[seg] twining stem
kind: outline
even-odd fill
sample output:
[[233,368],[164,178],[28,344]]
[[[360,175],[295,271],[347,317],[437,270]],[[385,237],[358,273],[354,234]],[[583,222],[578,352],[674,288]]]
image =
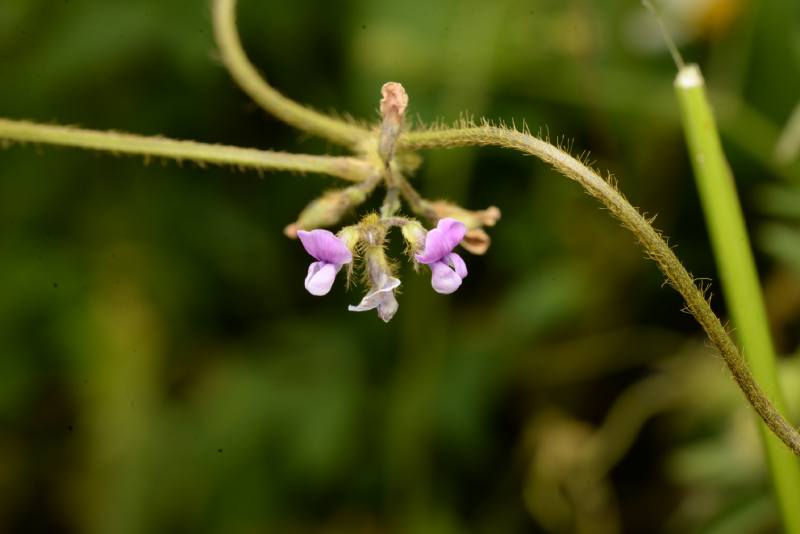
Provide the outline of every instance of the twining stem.
[[357,149],[370,141],[373,135],[365,128],[321,113],[301,105],[283,95],[271,86],[258,72],[248,59],[240,41],[236,25],[236,0],[213,0],[213,20],[215,37],[224,64],[238,85],[257,103],[268,112],[284,122],[298,129],[327,139],[335,143]]
[[[696,65],[680,67],[675,83],[686,139],[719,273],[723,293],[746,358],[756,379],[778,408],[785,412],[785,403],[779,386],[775,355],[769,330],[769,325],[755,264],[732,173],[722,149],[713,114],[705,93],[702,74]],[[761,429],[768,461],[787,534],[800,534],[800,464],[762,424]]]
[[407,133],[398,140],[398,149],[440,148],[466,146],[497,146],[514,149],[537,157],[550,165],[569,178],[579,183],[589,194],[598,200],[627,228],[633,233],[651,258],[656,262],[671,284],[684,298],[687,308],[700,324],[721,355],[743,393],[765,423],[795,454],[800,455],[800,434],[778,411],[755,380],[741,354],[707,301],[702,290],[695,285],[693,277],[688,273],[664,239],[638,210],[632,206],[614,186],[591,169],[555,146],[526,133],[488,125],[443,130],[436,130]]
[[372,166],[360,159],[352,157],[340,157],[294,154],[188,141],[184,141],[114,132],[103,132],[70,127],[40,124],[24,121],[16,121],[0,118],[0,140],[49,144],[103,151],[119,154],[140,155],[146,157],[165,158],[178,161],[190,161],[199,165],[210,164],[262,170],[304,172],[325,174],[360,183],[372,173]]

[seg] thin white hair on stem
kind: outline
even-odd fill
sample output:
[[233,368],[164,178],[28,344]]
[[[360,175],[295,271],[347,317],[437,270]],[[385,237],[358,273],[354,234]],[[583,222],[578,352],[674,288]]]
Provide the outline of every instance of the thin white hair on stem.
[[662,235],[624,196],[616,187],[613,179],[609,174],[605,178],[559,148],[540,139],[523,133],[492,125],[482,120],[481,126],[439,131],[407,133],[398,140],[399,145],[409,149],[438,148],[451,148],[465,146],[496,146],[508,148],[539,158],[560,173],[581,185],[587,193],[602,203],[621,224],[631,231],[646,253],[659,267],[669,282],[684,299],[687,309],[700,324],[726,363],[733,377],[748,400],[767,426],[796,454],[800,456],[800,433],[783,417],[758,384],[739,350],[706,299],[707,286],[701,283],[698,288],[696,280],[685,268]]

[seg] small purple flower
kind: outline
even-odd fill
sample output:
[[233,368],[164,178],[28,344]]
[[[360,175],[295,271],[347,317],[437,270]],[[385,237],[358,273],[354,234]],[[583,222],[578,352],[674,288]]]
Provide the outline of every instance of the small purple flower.
[[319,296],[325,295],[330,291],[336,275],[343,265],[352,262],[352,254],[343,241],[327,230],[317,229],[310,231],[299,230],[297,234],[307,252],[318,261],[312,263],[309,267],[307,276],[305,280],[305,287],[312,295]]
[[424,250],[415,256],[416,260],[420,263],[429,265],[432,272],[432,286],[435,291],[441,294],[449,294],[455,291],[461,285],[462,281],[467,275],[467,270],[464,260],[456,253],[452,252],[463,238],[466,232],[466,228],[464,224],[452,218],[443,218],[438,223],[437,228],[431,230],[427,233]]

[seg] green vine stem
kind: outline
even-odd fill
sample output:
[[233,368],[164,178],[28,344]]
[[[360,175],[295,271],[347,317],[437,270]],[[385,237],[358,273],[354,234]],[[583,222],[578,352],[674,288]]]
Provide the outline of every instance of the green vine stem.
[[[631,205],[609,180],[604,179],[594,171],[559,148],[527,133],[486,124],[446,130],[435,130],[402,134],[398,140],[398,149],[446,148],[464,146],[497,146],[514,149],[539,158],[584,187],[587,192],[605,205],[617,219],[634,234],[652,259],[657,263],[675,289],[683,296],[689,310],[696,318],[720,353],[745,396],[768,427],[796,454],[800,455],[800,434],[787,422],[758,385],[734,343],[710,307],[703,293],[659,233],[651,226],[650,222]],[[207,163],[259,169],[328,173],[351,181],[362,181],[373,172],[374,165],[361,158],[298,155],[133,135],[113,132],[100,132],[69,127],[36,124],[28,122],[0,119],[0,139],[68,146],[118,153],[192,161],[201,165]]]
[[221,54],[222,61],[236,82],[251,98],[268,112],[288,124],[298,129],[327,139],[338,144],[344,145],[356,150],[363,150],[363,146],[373,139],[371,132],[363,127],[321,113],[301,105],[283,95],[267,83],[248,59],[241,43],[236,24],[236,0],[215,0],[213,6],[213,18],[215,38]]
[[468,126],[454,129],[413,132],[403,135],[398,141],[398,149],[446,148],[468,146],[497,146],[513,149],[539,158],[569,178],[577,182],[592,196],[598,200],[627,228],[634,234],[651,259],[656,262],[671,284],[684,298],[687,310],[696,318],[722,357],[743,393],[767,426],[796,454],[800,456],[800,434],[779,412],[756,381],[737,347],[711,308],[702,289],[695,285],[694,279],[684,267],[661,235],[640,212],[629,203],[613,184],[610,177],[606,180],[593,170],[557,147],[527,133],[491,125],[486,124],[479,126]]
[[70,127],[38,124],[25,121],[17,121],[0,118],[0,140],[50,144],[102,151],[119,154],[140,155],[146,158],[166,158],[180,162],[190,161],[200,166],[207,164],[231,166],[246,169],[318,173],[330,175],[353,182],[361,182],[373,173],[373,166],[358,158],[294,154],[188,141],[184,141],[114,132],[104,132]]
[[[721,145],[712,110],[706,97],[704,79],[697,65],[688,65],[680,68],[675,81],[675,87],[681,110],[684,131],[713,249],[720,275],[721,286],[746,358],[757,381],[781,411],[785,412],[785,403],[779,386],[775,355],[769,330],[769,325],[755,264],[733,177]],[[760,428],[764,441],[766,454],[783,519],[785,531],[792,534],[800,534],[800,464],[762,424]]]
[[[377,154],[377,134],[358,126],[310,110],[281,95],[266,83],[247,60],[240,43],[235,24],[235,0],[214,0],[213,9],[216,36],[226,66],[240,85],[268,111],[295,127],[346,145],[361,154],[358,158],[298,155],[108,132],[102,132],[0,119],[0,139],[70,146],[112,152],[193,161],[201,165],[206,163],[263,169],[326,173],[358,183],[375,174]],[[509,148],[538,157],[572,180],[576,181],[603,204],[633,233],[673,286],[683,297],[689,310],[696,318],[720,353],[745,396],[768,427],[796,454],[800,455],[800,434],[787,422],[758,385],[734,343],[706,301],[703,290],[699,288],[662,237],[651,225],[649,221],[630,204],[611,182],[559,148],[529,134],[485,123],[481,126],[468,125],[450,130],[434,130],[401,134],[397,141],[397,151],[426,148],[491,145]],[[403,179],[401,192],[413,205],[417,199]]]

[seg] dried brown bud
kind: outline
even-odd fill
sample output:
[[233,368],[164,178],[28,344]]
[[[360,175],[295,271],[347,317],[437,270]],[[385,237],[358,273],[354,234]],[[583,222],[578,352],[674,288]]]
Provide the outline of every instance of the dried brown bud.
[[402,120],[408,105],[408,96],[405,90],[401,84],[396,82],[387,82],[382,87],[381,92],[382,98],[380,102],[380,111],[384,119],[393,122],[398,125],[402,123]]
[[401,129],[404,114],[408,104],[408,96],[402,85],[396,82],[388,82],[383,85],[381,92],[382,96],[380,103],[380,109],[383,119],[381,126],[379,145],[378,149],[381,159],[387,164],[393,159],[396,141]]
[[495,206],[491,206],[486,209],[481,211],[475,212],[481,221],[483,226],[493,227],[501,217],[501,213],[500,209]]
[[483,229],[478,228],[474,229],[468,230],[460,244],[466,250],[472,254],[477,255],[482,255],[486,253],[491,243],[491,238]]
[[298,227],[297,223],[291,223],[285,227],[283,231],[284,234],[291,239],[297,239],[298,235],[297,236]]
[[464,223],[468,229],[473,229],[480,228],[485,226],[490,227],[494,226],[501,217],[501,211],[495,206],[491,206],[484,210],[468,210],[446,201],[439,200],[425,203],[425,208],[437,219],[441,219],[447,217],[452,217]]

